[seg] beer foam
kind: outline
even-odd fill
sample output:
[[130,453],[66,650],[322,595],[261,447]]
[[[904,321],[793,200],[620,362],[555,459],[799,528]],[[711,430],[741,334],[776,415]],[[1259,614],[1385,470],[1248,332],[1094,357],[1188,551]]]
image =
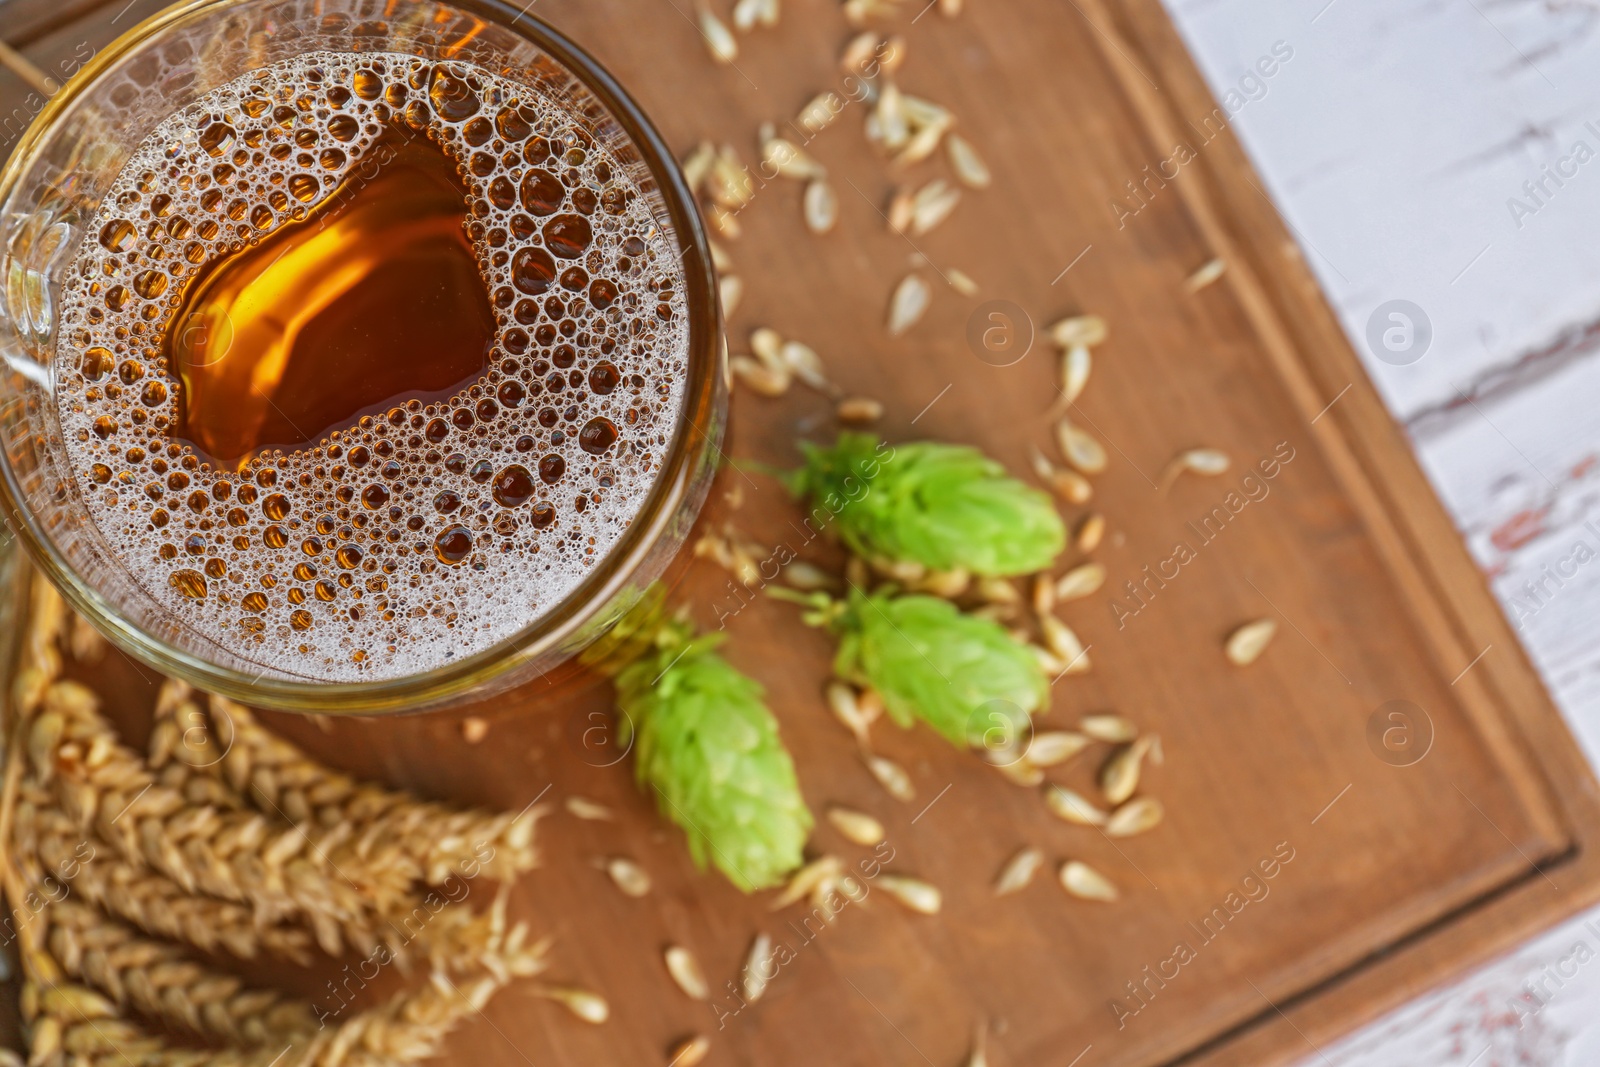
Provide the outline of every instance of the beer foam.
[[[68,457],[95,525],[135,580],[191,631],[278,676],[331,681],[382,680],[423,672],[506,641],[557,605],[616,544],[656,482],[680,415],[688,366],[688,316],[683,268],[670,232],[616,151],[551,97],[475,65],[387,53],[314,52],[240,77],[167,118],[136,148],[97,212],[64,285],[55,383]],[[181,379],[162,352],[185,288],[206,266],[260,242],[374,172],[365,152],[395,128],[430,138],[455,163],[469,194],[466,228],[497,323],[487,374],[444,402],[412,401],[360,420],[299,451],[266,451],[237,470],[221,468],[173,437]]]

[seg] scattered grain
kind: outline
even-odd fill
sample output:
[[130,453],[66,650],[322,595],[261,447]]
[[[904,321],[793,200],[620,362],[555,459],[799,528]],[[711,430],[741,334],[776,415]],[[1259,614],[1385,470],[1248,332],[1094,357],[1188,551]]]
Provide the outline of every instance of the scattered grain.
[[1095,512],[1087,515],[1080,522],[1074,534],[1074,545],[1080,552],[1093,553],[1102,542],[1106,528],[1106,520],[1103,514]]
[[837,856],[825,855],[804,865],[792,875],[785,887],[771,903],[771,910],[777,911],[807,897],[820,886],[837,880],[843,869],[842,861]]
[[1117,714],[1106,713],[1081,717],[1079,721],[1079,730],[1094,740],[1115,744],[1132,743],[1138,736],[1138,729],[1129,719]]
[[1057,445],[1063,456],[1071,465],[1084,474],[1091,475],[1103,472],[1108,464],[1107,454],[1103,446],[1090,434],[1064,417],[1056,423],[1055,432]]
[[914,912],[927,915],[937,914],[942,908],[942,894],[936,887],[920,879],[883,872],[876,881],[876,885],[898,902]]
[[1078,898],[1092,901],[1111,902],[1117,900],[1119,895],[1115,886],[1102,874],[1081,861],[1068,861],[1061,866],[1059,873],[1060,883],[1067,892]]
[[797,124],[809,134],[816,135],[831,125],[842,109],[843,102],[836,92],[825,91],[812,98],[802,109],[796,119]]
[[729,367],[735,379],[758,394],[767,397],[777,397],[786,393],[791,383],[791,376],[785,368],[774,368],[748,356],[738,355],[730,358]]
[[1034,733],[1027,749],[1026,760],[1040,768],[1056,766],[1069,760],[1087,748],[1093,742],[1085,735],[1074,731],[1055,730]]
[[1160,824],[1164,816],[1164,809],[1159,800],[1151,797],[1139,797],[1127,801],[1109,815],[1105,829],[1107,834],[1114,837],[1132,836],[1147,832]]
[[1045,790],[1044,797],[1046,805],[1053,814],[1065,821],[1080,825],[1103,826],[1107,819],[1106,813],[1080,794],[1068,788],[1052,783]]
[[726,274],[719,276],[719,295],[724,319],[731,318],[736,312],[741,302],[744,290],[744,285],[741,278],[737,275]]
[[808,181],[825,177],[827,169],[803,149],[786,139],[768,134],[761,141],[763,163],[777,175],[797,180]]
[[576,817],[590,821],[612,821],[615,817],[611,809],[599,803],[583,797],[574,795],[567,798],[564,803],[567,810]]
[[803,215],[807,228],[814,234],[826,234],[834,228],[838,221],[839,203],[837,195],[832,187],[825,179],[817,178],[807,184],[803,200]]
[[1226,271],[1226,262],[1219,258],[1214,258],[1206,263],[1187,278],[1185,282],[1185,287],[1188,292],[1195,293],[1211,285],[1221,278]]
[[866,813],[840,807],[832,807],[827,814],[827,819],[841,835],[854,844],[869,847],[881,843],[885,837],[885,830],[881,822]]
[[1264,618],[1240,626],[1230,634],[1225,643],[1225,653],[1228,660],[1237,666],[1246,666],[1256,661],[1262,654],[1278,630],[1276,619]]
[[891,200],[885,215],[886,222],[891,232],[904,236],[909,230],[913,222],[915,211],[914,193],[909,190],[897,190]]
[[1030,884],[1036,873],[1043,865],[1045,858],[1043,852],[1032,846],[1023,848],[1013,855],[1002,868],[994,882],[994,894],[998,897],[1018,892]]
[[869,729],[876,716],[863,703],[857,690],[845,682],[834,680],[827,685],[825,692],[828,705],[837,720],[850,729],[863,749],[868,747],[870,739]]
[[978,295],[980,290],[976,282],[964,272],[957,268],[948,268],[944,275],[945,279],[950,286],[963,296],[974,297]]
[[908,772],[893,760],[868,752],[863,752],[863,758],[869,770],[882,787],[892,796],[904,802],[911,802],[915,797],[915,788]]
[[1063,601],[1069,601],[1089,596],[1098,591],[1103,585],[1107,574],[1106,569],[1102,564],[1095,562],[1087,562],[1070,569],[1055,582],[1054,591],[1057,598]]
[[840,70],[847,75],[856,75],[874,59],[883,40],[882,36],[876,32],[868,30],[858,34],[847,43],[840,57]]
[[816,565],[804,560],[795,560],[783,567],[782,574],[785,582],[793,588],[803,591],[813,591],[832,588],[839,584],[833,576]]
[[1087,479],[1075,471],[1058,467],[1054,464],[1038,450],[1034,448],[1032,458],[1033,468],[1038,477],[1059,497],[1069,503],[1077,505],[1087,502],[1092,497],[1092,486]]
[[[684,178],[691,189],[698,192],[704,184],[717,157],[716,146],[703,140],[684,161],[682,167]],[[715,247],[713,253],[715,257]]]
[[755,936],[748,951],[741,975],[741,990],[744,1000],[748,1003],[754,1003],[763,996],[770,980],[767,969],[772,957],[773,941],[770,935],[763,931]]
[[1114,752],[1103,765],[1098,779],[1101,790],[1110,804],[1115,807],[1128,800],[1138,788],[1143,760],[1154,743],[1153,738],[1146,736],[1138,739]]
[[1186,471],[1202,476],[1214,477],[1225,473],[1232,463],[1225,452],[1212,448],[1196,448],[1182,451],[1165,466],[1160,478],[1161,489],[1169,488]]
[[546,986],[540,985],[532,987],[531,991],[538,996],[558,1003],[579,1019],[597,1025],[606,1022],[609,1017],[609,1005],[605,998],[594,992],[576,987]]
[[993,764],[998,771],[1012,783],[1027,788],[1036,788],[1044,782],[1044,775],[1041,768],[1025,758],[1004,763]]
[[1092,365],[1091,349],[1084,345],[1072,345],[1063,352],[1061,367],[1063,384],[1061,404],[1069,407],[1081,396],[1090,376]]
[[947,153],[952,169],[959,181],[972,188],[986,188],[992,183],[992,175],[987,165],[972,145],[958,134],[950,133],[945,142]]
[[934,179],[913,193],[910,229],[912,236],[921,236],[929,232],[947,219],[961,200],[962,192],[943,179]]
[[729,64],[737,57],[738,49],[737,40],[728,26],[707,7],[701,7],[698,17],[701,34],[714,61],[721,64]]
[[693,1000],[709,1000],[709,986],[697,961],[691,952],[682,946],[673,945],[664,950],[663,957],[669,974],[681,990]]
[[647,895],[652,885],[650,877],[643,867],[628,857],[613,857],[605,862],[605,870],[617,887],[627,896],[637,898]]
[[891,336],[901,336],[914,326],[925,314],[931,300],[931,291],[927,282],[917,273],[907,275],[897,286],[891,299],[887,326]]
[[1014,583],[1007,579],[998,577],[986,577],[979,580],[976,591],[979,597],[990,604],[1016,604],[1020,602],[1020,595]]
[[907,54],[907,44],[905,38],[900,35],[895,35],[888,38],[883,44],[878,53],[879,64],[878,68],[881,74],[894,75],[903,64]]
[[852,424],[871,424],[881,419],[884,413],[884,407],[882,403],[874,399],[866,397],[847,397],[838,402],[835,413],[840,422]]
[[1052,654],[1065,663],[1063,674],[1080,674],[1089,671],[1091,664],[1085,647],[1072,629],[1052,615],[1043,615],[1039,620],[1046,647]]
[[1035,614],[1041,616],[1047,616],[1053,611],[1056,600],[1056,592],[1054,582],[1048,574],[1041,573],[1034,576],[1032,587],[1031,605]]
[[1104,342],[1108,335],[1108,327],[1104,319],[1097,315],[1080,315],[1061,320],[1051,325],[1046,331],[1052,340],[1058,347],[1067,348],[1078,345],[1092,348]]

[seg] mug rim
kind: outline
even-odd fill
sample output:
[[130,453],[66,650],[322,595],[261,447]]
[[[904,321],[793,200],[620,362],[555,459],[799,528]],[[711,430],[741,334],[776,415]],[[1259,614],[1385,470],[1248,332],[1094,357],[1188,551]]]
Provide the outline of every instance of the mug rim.
[[[592,570],[554,606],[517,632],[472,655],[419,672],[375,681],[322,681],[244,672],[214,663],[144,630],[81,576],[39,526],[37,516],[24,504],[9,457],[0,451],[0,503],[33,562],[75,609],[122,648],[154,668],[235,700],[277,709],[328,714],[365,714],[430,709],[504,682],[519,668],[557,649],[621,596],[696,491],[696,469],[712,451],[720,456],[720,307],[709,245],[692,191],[664,138],[637,102],[596,58],[549,24],[503,0],[436,0],[439,4],[521,36],[560,65],[589,91],[623,130],[656,181],[672,224],[688,300],[688,376],[676,427],[651,491],[618,540]],[[242,0],[189,0],[151,15],[109,43],[45,103],[0,171],[0,204],[5,202],[66,110],[116,62],[180,23],[207,12],[240,6]]]

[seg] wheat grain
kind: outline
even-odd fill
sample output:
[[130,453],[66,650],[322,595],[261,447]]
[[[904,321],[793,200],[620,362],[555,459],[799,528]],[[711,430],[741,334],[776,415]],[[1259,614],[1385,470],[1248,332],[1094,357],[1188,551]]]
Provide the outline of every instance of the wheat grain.
[[773,947],[773,940],[769,934],[762,930],[754,937],[749,948],[741,975],[741,990],[745,1001],[751,1003],[758,1001],[764,994],[770,981],[767,969],[771,959]]
[[1096,315],[1080,315],[1058,321],[1047,328],[1046,332],[1057,347],[1066,348],[1078,345],[1092,348],[1104,342],[1108,335],[1108,326],[1104,319]]
[[1079,861],[1070,861],[1062,865],[1059,872],[1059,880],[1068,893],[1081,899],[1103,902],[1111,902],[1117,900],[1119,895],[1115,886],[1102,874],[1086,864]]
[[604,997],[591,991],[575,987],[551,986],[534,986],[532,992],[536,995],[553,1001],[561,1005],[577,1018],[596,1025],[603,1023],[609,1018],[609,1005]]
[[1089,553],[1093,552],[1101,545],[1106,529],[1106,521],[1104,515],[1097,513],[1090,513],[1081,520],[1074,534],[1074,545],[1080,552]]
[[1203,265],[1185,280],[1185,289],[1190,293],[1194,293],[1211,285],[1221,278],[1226,271],[1226,262],[1219,258],[1214,258]]
[[663,957],[669,975],[684,994],[695,1000],[709,1000],[709,986],[697,961],[691,952],[682,946],[673,945],[664,950]]
[[1079,721],[1079,729],[1086,735],[1098,741],[1116,744],[1130,743],[1138,737],[1138,728],[1124,716],[1110,713],[1083,716]]
[[1240,626],[1229,635],[1225,643],[1225,655],[1230,662],[1238,666],[1246,666],[1256,661],[1262,654],[1278,630],[1276,619],[1264,618]]
[[910,330],[925,314],[931,301],[931,290],[927,282],[918,274],[912,273],[904,277],[895,290],[891,299],[887,326],[891,336],[898,337]]
[[938,914],[942,907],[942,893],[934,886],[920,879],[888,873],[881,873],[875,883],[892,898],[914,912],[927,915]]
[[865,847],[877,846],[885,839],[885,829],[880,821],[865,813],[841,807],[833,807],[828,810],[827,819],[841,835],[853,843]]
[[988,187],[992,181],[992,175],[987,165],[972,145],[958,134],[950,133],[945,142],[947,154],[953,171],[961,182],[970,187],[979,189]]
[[724,274],[719,277],[718,282],[719,297],[724,318],[731,318],[737,311],[742,301],[744,290],[744,284],[740,275]]
[[832,186],[824,179],[819,177],[808,182],[803,199],[803,217],[808,229],[815,234],[826,234],[834,228],[838,221],[839,207],[838,197]]
[[733,33],[725,23],[706,7],[701,7],[698,14],[698,19],[700,31],[713,60],[720,64],[729,64],[737,57],[738,51],[737,41]]
[[1008,895],[1020,891],[1028,885],[1044,862],[1044,854],[1038,849],[1030,846],[1022,849],[1012,856],[1002,868],[994,883],[994,895],[999,896]]
[[1111,813],[1104,829],[1109,836],[1116,837],[1131,836],[1146,832],[1159,825],[1164,816],[1164,809],[1159,801],[1151,797],[1139,797],[1126,802]]

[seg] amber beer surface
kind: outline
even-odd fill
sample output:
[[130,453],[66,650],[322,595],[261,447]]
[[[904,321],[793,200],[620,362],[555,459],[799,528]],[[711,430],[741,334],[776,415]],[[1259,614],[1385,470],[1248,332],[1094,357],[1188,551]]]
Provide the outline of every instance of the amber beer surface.
[[302,449],[345,426],[410,399],[445,400],[486,373],[495,330],[494,316],[466,234],[467,192],[452,162],[424,137],[395,131],[379,137],[367,162],[305,220],[291,221],[262,241],[218,261],[191,284],[167,332],[162,354],[180,378],[176,436],[219,464],[235,467],[263,449]]
[[236,79],[161,123],[132,154],[83,242],[63,294],[63,344],[55,368],[67,454],[97,528],[133,578],[203,637],[292,678],[371,681],[421,672],[514,636],[556,605],[613,546],[653,487],[682,407],[689,341],[682,262],[639,186],[643,173],[549,97],[481,68],[394,54],[313,53]]

